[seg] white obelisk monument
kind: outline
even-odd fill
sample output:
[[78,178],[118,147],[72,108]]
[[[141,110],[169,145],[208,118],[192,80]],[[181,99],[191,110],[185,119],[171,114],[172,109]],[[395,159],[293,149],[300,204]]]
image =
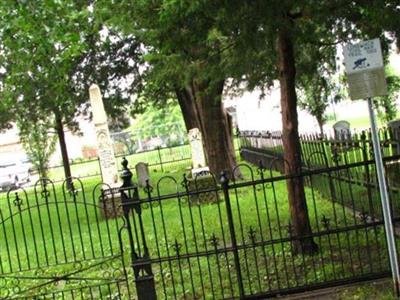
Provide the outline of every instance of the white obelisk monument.
[[90,99],[92,109],[93,119],[96,135],[98,151],[98,155],[100,160],[101,171],[104,183],[110,185],[111,187],[115,187],[119,185],[118,180],[119,178],[118,173],[117,162],[114,153],[112,140],[111,139],[107,122],[107,118],[104,107],[101,93],[99,88],[97,84],[92,84],[89,89]]

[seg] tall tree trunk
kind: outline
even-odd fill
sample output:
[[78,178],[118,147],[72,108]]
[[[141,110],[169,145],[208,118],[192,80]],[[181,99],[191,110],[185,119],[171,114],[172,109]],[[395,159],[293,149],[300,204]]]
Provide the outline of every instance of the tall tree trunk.
[[65,177],[68,189],[72,188],[71,172],[68,154],[65,139],[65,137],[63,125],[62,118],[59,112],[55,112],[56,127],[56,131],[58,136],[60,149],[61,151]]
[[[278,33],[277,47],[278,55],[279,76],[281,96],[282,122],[283,141],[285,165],[285,173],[289,175],[301,172],[301,149],[298,131],[297,98],[295,87],[295,63],[293,49],[292,38],[287,28],[283,26]],[[312,234],[307,207],[303,179],[300,177],[287,180],[287,188],[291,219],[293,232],[293,236],[299,239],[293,243],[295,253],[305,253],[310,254],[317,251],[317,246],[311,237],[305,238],[303,237]]]
[[181,109],[187,131],[194,128],[201,128],[199,118],[196,107],[195,102],[194,96],[192,92],[192,88],[189,86],[181,89],[176,88],[175,91],[178,101],[179,105]]
[[324,122],[322,116],[320,117],[315,118],[317,119],[317,121],[319,128],[321,136],[323,136],[324,132],[323,128]]
[[[232,171],[236,165],[236,161],[232,137],[227,118],[222,103],[222,95],[224,84],[224,80],[214,86],[210,86],[206,81],[199,82],[197,81],[193,83],[193,95],[195,95],[195,105],[199,118],[200,127],[205,145],[208,163],[210,170],[213,174],[218,175],[224,171],[230,176]],[[234,175],[239,178],[241,175],[239,171]]]

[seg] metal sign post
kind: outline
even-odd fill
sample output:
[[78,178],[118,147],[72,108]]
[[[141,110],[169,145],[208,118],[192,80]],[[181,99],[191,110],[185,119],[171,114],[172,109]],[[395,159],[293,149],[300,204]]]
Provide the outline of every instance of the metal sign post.
[[377,130],[376,121],[372,103],[372,97],[387,95],[387,90],[382,55],[379,38],[374,40],[364,41],[357,44],[347,44],[344,48],[344,53],[346,72],[348,76],[349,93],[352,100],[367,98],[371,129],[374,154],[383,214],[385,230],[394,287],[397,297],[400,297],[400,278],[395,239],[385,177],[385,173],[381,151]]
[[389,202],[385,177],[385,173],[383,163],[378,135],[376,127],[376,121],[374,112],[372,104],[372,100],[369,96],[368,100],[368,104],[369,114],[371,126],[371,131],[376,169],[378,180],[379,187],[384,220],[385,231],[387,240],[389,256],[395,292],[398,298],[400,295],[400,279],[398,261],[397,253],[396,248],[395,237],[393,229],[392,219]]

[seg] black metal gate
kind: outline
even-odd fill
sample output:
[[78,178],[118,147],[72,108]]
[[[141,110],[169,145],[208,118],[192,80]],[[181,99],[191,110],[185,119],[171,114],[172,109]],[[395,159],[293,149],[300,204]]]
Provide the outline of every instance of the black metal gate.
[[[218,180],[211,175],[190,179],[184,177],[182,184],[169,175],[161,179],[152,186],[148,184],[134,203],[126,204],[136,212],[131,215],[132,241],[137,249],[138,259],[133,258],[133,267],[143,273],[135,278],[140,299],[163,299],[257,299],[390,276],[386,243],[377,187],[372,181],[366,182],[366,178],[375,178],[373,172],[366,177],[364,164],[373,165],[373,160],[361,163],[348,164],[330,168],[321,168],[290,176],[281,175],[260,167],[255,174],[253,169],[245,165],[239,167],[246,180],[231,183],[225,174]],[[294,236],[290,217],[285,183],[295,177],[301,177],[305,184],[307,203],[312,232],[309,236]],[[295,249],[294,245],[311,238],[319,248],[313,255]],[[391,195],[393,200],[399,197],[399,193]]]
[[[262,167],[255,171],[249,166],[241,165],[233,173],[239,170],[245,178],[237,183],[224,174],[218,180],[210,174],[192,178],[183,177],[182,183],[169,175],[140,190],[131,182],[132,174],[124,160],[123,186],[107,194],[111,187],[99,185],[93,191],[86,191],[78,179],[68,189],[65,182],[61,189],[48,180],[40,180],[32,190],[10,192],[0,203],[0,299],[222,299],[255,299],[382,277],[390,275],[386,245],[378,194],[370,161],[316,169],[290,176],[281,175]],[[285,183],[295,177],[301,177],[304,182],[312,233],[308,236],[293,235]],[[319,250],[311,256],[295,249],[294,245],[306,239],[313,239]],[[400,209],[399,192],[391,188],[394,222],[398,221]],[[365,171],[372,172],[366,176]],[[117,215],[121,217],[106,218]]]
[[[99,204],[104,196],[102,189],[110,188],[99,185],[92,191],[86,192],[80,180],[73,180],[72,187],[66,188],[67,182],[57,188],[50,180],[42,179],[36,183],[33,189],[26,191],[22,189],[8,192],[6,199],[2,199],[0,206],[0,299],[133,299],[129,278],[134,277],[125,263],[129,259],[120,243],[119,233],[124,224],[122,219],[106,219],[102,213]],[[106,196],[113,198],[114,194]]]

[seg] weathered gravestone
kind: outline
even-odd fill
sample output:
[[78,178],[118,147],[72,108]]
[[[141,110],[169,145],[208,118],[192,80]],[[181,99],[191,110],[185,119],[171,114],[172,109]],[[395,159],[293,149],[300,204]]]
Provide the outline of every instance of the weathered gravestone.
[[103,183],[109,187],[108,189],[104,191],[100,201],[100,205],[102,208],[103,215],[107,218],[111,218],[122,215],[122,209],[120,203],[120,195],[118,191],[120,185],[118,173],[117,162],[114,153],[113,144],[110,135],[105,111],[100,90],[97,85],[93,84],[89,89],[90,99],[96,136],[99,160],[100,160],[100,165]]
[[198,128],[194,128],[188,131],[189,139],[189,140],[191,148],[192,158],[192,175],[194,176],[197,174],[201,173],[205,173],[209,171],[209,169],[206,164],[205,154],[204,153],[202,137],[201,133]]
[[350,124],[348,121],[343,120],[336,122],[333,126],[333,127],[335,138],[335,139],[342,140],[348,139],[350,136]]
[[334,133],[334,143],[331,144],[332,149],[332,153],[336,154],[347,151],[352,148],[353,144],[352,143],[350,131],[350,124],[348,121],[342,120],[337,122],[333,125]]
[[135,167],[138,183],[139,187],[144,187],[147,185],[147,181],[150,179],[149,176],[149,169],[148,164],[143,162],[138,162]]
[[192,163],[193,167],[191,171],[192,176],[188,181],[189,191],[194,192],[200,192],[195,194],[190,195],[189,200],[190,205],[208,203],[214,203],[218,201],[218,196],[216,192],[202,192],[202,190],[206,190],[211,188],[215,188],[215,184],[213,176],[210,174],[208,166],[206,164],[206,160],[203,145],[202,137],[201,133],[198,128],[194,128],[189,131],[189,140],[191,148],[192,156]]

